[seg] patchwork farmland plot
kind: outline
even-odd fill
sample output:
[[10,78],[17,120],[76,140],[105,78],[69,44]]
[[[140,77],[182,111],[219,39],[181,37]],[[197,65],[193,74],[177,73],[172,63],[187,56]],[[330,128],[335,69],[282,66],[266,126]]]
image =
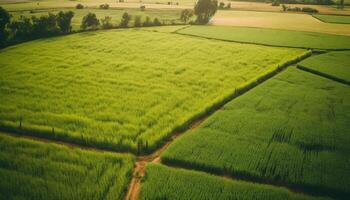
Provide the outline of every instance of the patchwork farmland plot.
[[303,61],[298,64],[298,67],[305,70],[330,78],[334,80],[342,82],[347,84],[350,85],[350,69],[349,71],[350,63],[350,51],[345,51],[341,52],[331,52],[312,57]]
[[197,169],[220,174],[227,174],[240,178],[285,185],[313,192],[319,192],[344,198],[350,194],[350,161],[349,156],[350,150],[349,146],[350,140],[349,132],[350,128],[350,99],[349,86],[294,68],[290,68],[229,103],[211,117],[197,129],[186,134],[171,145],[161,158],[163,163]]
[[70,148],[59,145],[47,144],[36,142],[26,139],[14,138],[0,134],[0,199],[31,199],[35,200],[60,199],[64,200],[77,199],[123,199],[127,184],[129,181],[134,160],[131,155],[126,155],[106,153],[94,152]]
[[317,198],[294,193],[284,188],[277,187],[259,184],[250,183],[242,181],[224,179],[203,173],[180,169],[176,169],[157,164],[149,164],[147,167],[146,174],[141,187],[141,192],[140,199],[144,200],[161,199],[169,199],[176,200],[189,199],[193,200],[214,199],[229,200],[227,199],[250,200],[260,199],[277,200],[283,199],[286,200],[316,200],[327,199],[325,198]]
[[284,30],[301,31],[323,33],[333,34],[340,35],[346,35],[350,36],[350,24],[343,24],[325,23],[315,18],[308,14],[303,14],[276,12],[265,12],[243,11],[235,11],[221,10],[214,16],[211,22],[212,25],[229,26],[251,27],[264,28],[279,29]]
[[192,26],[186,29],[182,29],[177,33],[189,35],[223,40],[236,42],[251,43],[277,46],[294,47],[316,49],[328,49],[332,50],[341,49],[350,49],[350,36],[340,36],[318,33],[305,32],[293,31],[270,29],[255,28],[239,27],[217,26]]
[[39,40],[11,47],[2,51],[0,55],[0,126],[3,130],[12,131],[98,147],[106,149],[136,151],[140,149],[152,150],[161,144],[163,139],[168,137],[173,131],[186,127],[187,123],[210,110],[213,106],[225,100],[237,90],[256,82],[260,78],[272,73],[285,64],[308,53],[307,51],[298,49],[265,47],[261,46],[223,42],[171,34],[128,29],[80,33],[68,36]]
[[318,19],[324,22],[329,23],[333,23],[346,24],[350,24],[350,16],[336,15],[326,15],[314,14],[313,16]]

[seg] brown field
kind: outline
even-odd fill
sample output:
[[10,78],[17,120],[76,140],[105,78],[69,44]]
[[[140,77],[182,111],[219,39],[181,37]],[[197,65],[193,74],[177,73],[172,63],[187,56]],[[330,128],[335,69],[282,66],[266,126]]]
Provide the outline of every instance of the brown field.
[[350,24],[337,24],[325,23],[307,14],[282,13],[270,12],[243,11],[218,11],[214,18],[212,19],[211,24],[216,25],[236,26],[251,27],[268,28],[300,31],[317,32],[333,34],[344,35],[350,35]]

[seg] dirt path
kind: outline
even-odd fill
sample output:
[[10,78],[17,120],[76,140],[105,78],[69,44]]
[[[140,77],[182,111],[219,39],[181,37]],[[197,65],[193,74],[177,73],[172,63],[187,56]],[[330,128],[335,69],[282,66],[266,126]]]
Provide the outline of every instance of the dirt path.
[[160,163],[161,161],[160,155],[168,148],[171,143],[180,137],[187,131],[191,129],[195,129],[197,127],[204,121],[205,121],[206,117],[198,120],[193,123],[188,130],[187,130],[173,134],[169,140],[160,148],[156,150],[156,151],[149,155],[142,156],[138,156],[135,165],[133,172],[133,176],[128,188],[128,190],[124,200],[137,200],[140,191],[141,181],[145,174],[145,166],[149,163]]

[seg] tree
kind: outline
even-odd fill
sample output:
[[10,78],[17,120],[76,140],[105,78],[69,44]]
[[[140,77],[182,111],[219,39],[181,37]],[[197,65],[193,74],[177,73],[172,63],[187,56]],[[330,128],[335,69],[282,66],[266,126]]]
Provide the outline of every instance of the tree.
[[220,2],[219,5],[219,9],[224,9],[225,5],[225,3],[224,2]]
[[159,19],[158,18],[154,18],[153,23],[154,26],[161,26],[162,25]]
[[145,27],[150,26],[152,26],[152,24],[151,20],[149,16],[148,15],[143,23],[144,28]]
[[285,4],[282,4],[282,8],[284,12],[286,12],[288,8]]
[[102,28],[107,29],[114,27],[113,26],[111,22],[111,20],[112,18],[108,16],[105,16],[105,18],[100,20],[102,25]]
[[141,27],[142,26],[141,21],[141,16],[137,15],[136,17],[135,15],[134,22],[134,27]]
[[85,16],[84,16],[82,21],[81,28],[85,30],[85,29],[90,28],[94,29],[98,27],[100,23],[98,19],[97,18],[95,13],[89,13]]
[[8,34],[5,28],[6,28],[9,23],[10,23],[10,19],[11,17],[9,13],[4,9],[1,6],[0,9],[0,45],[4,45],[7,39],[8,35]]
[[83,5],[79,3],[79,4],[76,5],[76,9],[83,9],[85,7]]
[[340,0],[339,3],[338,8],[343,9],[344,7],[344,0]]
[[120,23],[120,27],[124,27],[122,28],[128,27],[129,22],[131,19],[131,15],[129,15],[126,11],[122,16],[121,22]]
[[11,22],[8,26],[13,34],[15,39],[23,40],[28,39],[32,37],[33,27],[33,26],[32,22],[30,18],[24,16],[20,16],[20,18],[16,21]]
[[33,29],[33,33],[35,37],[40,36],[47,36],[55,34],[59,32],[59,29],[57,25],[57,15],[50,13],[46,16],[42,16],[38,17],[34,16],[32,17]]
[[71,21],[74,16],[74,12],[70,11],[65,12],[61,11],[60,11],[57,16],[57,24],[61,31],[61,32],[66,33],[70,32],[72,27],[71,26]]
[[193,15],[193,10],[187,9],[185,9],[181,11],[180,20],[184,22],[184,23],[188,23],[187,22]]
[[194,8],[194,13],[197,17],[196,22],[199,24],[204,24],[208,23],[211,17],[216,13],[217,9],[217,0],[198,0]]

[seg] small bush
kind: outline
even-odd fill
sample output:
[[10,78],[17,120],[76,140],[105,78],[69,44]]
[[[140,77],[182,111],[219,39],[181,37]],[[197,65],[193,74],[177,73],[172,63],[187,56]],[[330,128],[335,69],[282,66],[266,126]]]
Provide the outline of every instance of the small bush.
[[101,22],[102,28],[105,29],[109,29],[113,27],[112,22],[111,24],[111,19],[113,19],[109,16],[104,16],[106,17],[100,20]]
[[219,9],[224,9],[225,7],[225,3],[224,2],[220,2],[219,5]]
[[302,10],[302,12],[311,13],[317,13],[320,12],[316,9],[309,7],[303,7]]
[[276,0],[277,1],[273,1],[271,5],[272,6],[280,6],[280,3]]
[[143,23],[144,28],[145,27],[150,26],[154,25],[153,24],[149,16],[148,15]]
[[225,8],[228,9],[232,8],[231,7],[231,3],[228,3]]
[[134,27],[141,27],[142,25],[141,20],[141,16],[137,15],[136,17],[135,15],[134,23]]
[[83,5],[79,3],[80,4],[77,4],[75,8],[78,9],[83,9],[85,7]]
[[145,5],[141,5],[140,8],[141,11],[145,11],[146,7]]
[[105,3],[107,4],[102,4],[99,6],[101,10],[102,9],[109,9],[109,4]]
[[122,17],[120,24],[120,28],[121,27],[125,28],[129,26],[128,25],[131,19],[131,15],[130,15],[126,12],[125,12]]
[[95,29],[99,26],[100,23],[96,16],[97,15],[93,13],[89,13],[85,16],[84,16],[82,21],[81,28],[85,30],[86,29],[90,28]]
[[158,18],[154,18],[153,23],[154,26],[161,26],[162,25],[159,19]]

